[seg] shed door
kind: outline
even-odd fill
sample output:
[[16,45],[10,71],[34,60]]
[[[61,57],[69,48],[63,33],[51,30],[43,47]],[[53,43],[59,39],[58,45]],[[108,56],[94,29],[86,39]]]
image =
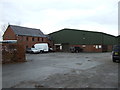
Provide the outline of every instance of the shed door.
[[62,48],[63,46],[62,50],[66,52],[70,51],[69,50],[69,43],[62,43]]
[[107,45],[102,45],[102,52],[107,52],[108,50],[108,49]]
[[60,51],[60,45],[56,45],[56,51]]

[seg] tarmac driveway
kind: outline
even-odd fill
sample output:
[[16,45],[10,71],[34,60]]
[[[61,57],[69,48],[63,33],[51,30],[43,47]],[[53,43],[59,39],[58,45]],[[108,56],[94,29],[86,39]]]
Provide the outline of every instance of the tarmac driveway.
[[11,64],[7,64],[3,65],[2,77],[3,79],[3,88],[39,88],[43,87],[48,88],[117,88],[118,86],[118,63],[113,63],[111,59],[111,53],[63,53],[57,52],[59,53],[54,53],[34,54],[26,54],[27,62],[21,63]]

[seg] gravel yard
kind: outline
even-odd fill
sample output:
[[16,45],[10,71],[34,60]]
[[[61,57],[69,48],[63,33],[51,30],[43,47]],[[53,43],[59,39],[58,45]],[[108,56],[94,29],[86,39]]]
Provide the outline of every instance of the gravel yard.
[[117,88],[118,86],[118,64],[120,63],[113,63],[111,59],[111,53],[68,53],[56,52],[54,53],[34,54],[26,54],[27,62],[21,63],[7,64],[3,65],[2,77],[3,81],[3,88],[39,88],[43,87],[48,88]]

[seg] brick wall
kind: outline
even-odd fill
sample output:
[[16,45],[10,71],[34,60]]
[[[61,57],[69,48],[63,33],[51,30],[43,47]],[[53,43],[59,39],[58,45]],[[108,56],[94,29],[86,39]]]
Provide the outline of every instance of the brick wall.
[[9,27],[8,27],[3,36],[3,40],[17,40],[17,38],[15,34],[11,28]]
[[81,47],[83,50],[83,52],[102,52],[102,48],[99,47],[102,45],[70,45],[72,46]]
[[105,51],[106,52],[111,52],[113,48],[113,45],[105,45],[106,46],[106,50],[103,50],[104,48],[103,49],[104,45],[71,45],[71,46],[75,46],[80,47],[83,49],[83,52],[101,52]]
[[86,47],[84,47],[84,51],[87,52],[102,52],[102,47],[100,48],[101,45],[86,45]]
[[25,49],[27,48],[31,48],[34,44],[39,43],[48,43],[50,47],[51,46],[52,47],[53,46],[52,41],[49,40],[45,37],[38,37],[24,36],[19,36],[17,37],[18,39],[18,44],[23,44]]
[[4,43],[3,45],[2,43],[2,63],[6,63],[19,62],[24,62],[26,60],[25,53],[25,48],[24,50],[23,45],[13,44],[8,43]]
[[113,45],[108,45],[108,50],[106,51],[111,52],[113,49]]
[[9,27],[8,27],[3,36],[3,40],[17,40],[18,44],[22,44],[24,49],[29,48],[31,48],[34,44],[39,43],[48,43],[50,47],[53,47],[53,42],[51,41],[46,37],[39,37],[25,36],[16,36],[12,29]]

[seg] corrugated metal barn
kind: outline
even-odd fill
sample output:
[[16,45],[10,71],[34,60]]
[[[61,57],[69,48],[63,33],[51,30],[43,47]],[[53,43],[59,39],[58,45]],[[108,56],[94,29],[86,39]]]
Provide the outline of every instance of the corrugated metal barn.
[[82,48],[84,52],[104,52],[111,51],[113,47],[113,45],[115,45],[117,41],[115,36],[100,32],[88,31],[83,30],[69,29],[65,28],[67,29],[63,29],[59,31],[54,32],[50,34],[49,34],[52,39],[54,43],[54,49],[57,51],[69,51],[69,49],[71,46],[75,46],[80,47]]
[[117,44],[120,45],[120,35],[118,36],[117,37]]

